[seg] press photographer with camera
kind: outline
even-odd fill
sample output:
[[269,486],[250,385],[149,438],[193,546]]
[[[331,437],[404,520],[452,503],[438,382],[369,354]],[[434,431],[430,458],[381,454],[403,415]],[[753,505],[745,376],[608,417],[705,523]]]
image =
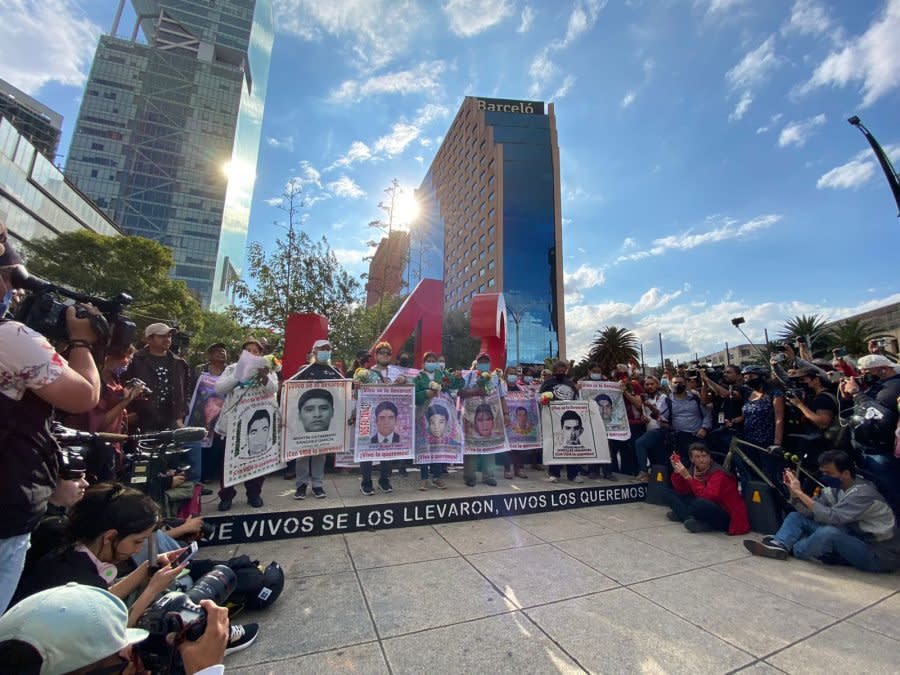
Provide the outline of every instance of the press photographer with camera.
[[[15,320],[0,319],[0,443],[4,469],[0,474],[0,559],[0,612],[5,611],[18,583],[24,563],[31,530],[46,510],[48,499],[56,483],[59,466],[59,447],[49,430],[54,408],[71,413],[88,412],[98,403],[100,391],[100,380],[91,350],[99,338],[91,319],[102,320],[96,309],[82,304],[65,309],[65,326],[68,332],[67,358],[63,358],[44,336]],[[0,222],[0,298],[6,298],[14,288],[13,277],[23,275],[22,260],[12,246],[5,223]]]
[[732,438],[740,430],[740,424],[734,421],[740,417],[744,399],[748,392],[743,385],[740,366],[729,364],[722,370],[720,379],[715,381],[706,368],[701,368],[699,372],[706,400],[712,407],[712,415],[713,429],[707,441],[707,445],[713,452],[726,453]]

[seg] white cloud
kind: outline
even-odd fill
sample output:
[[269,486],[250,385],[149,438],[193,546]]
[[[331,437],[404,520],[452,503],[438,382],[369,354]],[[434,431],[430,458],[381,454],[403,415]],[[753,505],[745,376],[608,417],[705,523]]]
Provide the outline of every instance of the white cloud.
[[408,145],[418,138],[420,131],[419,127],[414,125],[401,122],[393,124],[391,133],[381,137],[375,141],[373,148],[376,153],[385,155],[392,157],[402,154]]
[[567,292],[573,292],[586,290],[600,286],[605,283],[605,274],[603,270],[586,264],[582,264],[572,273],[564,273],[564,287]]
[[560,86],[549,98],[549,100],[554,101],[558,100],[566,96],[569,92],[576,81],[576,77],[574,75],[568,74]]
[[55,82],[68,86],[82,86],[86,79],[86,73],[92,60],[101,28],[85,17],[79,3],[72,0],[4,0],[0,3],[3,19],[0,23],[0,43],[2,51],[2,78],[27,93],[34,95],[47,83]]
[[281,139],[273,137],[267,137],[266,141],[269,146],[278,149],[284,149],[293,152],[294,148],[294,140],[293,136],[288,136]]
[[363,258],[371,253],[367,248],[356,249],[346,248],[334,248],[332,251],[340,264],[346,266],[363,266],[364,263]]
[[357,162],[369,161],[372,157],[372,152],[368,145],[361,141],[354,141],[345,155],[342,156],[326,169],[326,171],[337,167],[348,167]]
[[834,25],[825,7],[815,0],[796,0],[792,8],[790,16],[782,28],[782,34],[786,35],[794,33],[817,36],[833,30]]
[[733,239],[740,239],[760,230],[765,229],[780,221],[782,217],[776,214],[762,215],[740,224],[735,219],[718,217],[711,217],[707,219],[707,224],[717,224],[711,229],[700,233],[692,234],[690,230],[686,232],[655,239],[649,249],[619,256],[616,263],[640,260],[648,257],[662,255],[671,250],[689,250],[700,246]]
[[734,110],[729,116],[729,121],[740,121],[752,104],[753,98],[749,91],[745,91],[736,105]]
[[322,186],[320,172],[313,167],[307,160],[300,161],[300,174],[293,179],[297,183],[302,187],[309,185],[314,185],[320,189]]
[[281,196],[269,198],[264,200],[267,205],[275,207],[281,206],[283,202],[283,198]]
[[646,291],[632,308],[631,313],[636,315],[661,308],[680,296],[684,292],[680,290],[670,293],[662,294],[659,288],[654,287]]
[[781,112],[771,116],[768,124],[757,128],[756,133],[759,134],[767,133],[769,131],[778,123],[783,116]]
[[349,177],[343,174],[338,180],[328,183],[327,187],[335,196],[353,199],[358,199],[366,196],[366,192]]
[[414,160],[420,164],[423,164],[424,162],[424,157],[420,155],[416,155],[414,158]]
[[507,0],[449,0],[442,8],[450,23],[451,30],[457,35],[463,37],[470,37],[478,34],[498,24],[513,14],[514,6]]
[[[817,189],[855,189],[866,183],[877,173],[878,169],[874,155],[871,150],[863,150],[848,162],[832,169],[821,176],[817,182]],[[900,144],[884,146],[884,150],[892,162],[900,161]]]
[[627,237],[623,240],[622,247],[623,250],[627,250],[637,247],[637,242],[633,237]]
[[788,123],[782,130],[779,136],[778,143],[779,147],[786,147],[790,145],[801,147],[805,144],[811,134],[819,127],[826,123],[826,115],[823,113],[802,121]]
[[525,33],[529,31],[533,23],[535,13],[533,9],[530,5],[525,5],[521,13],[520,23],[517,29],[517,33]]
[[744,4],[747,0],[708,0],[708,6],[707,13],[711,15],[718,14],[723,14],[740,5]]
[[347,41],[356,64],[361,69],[371,71],[385,66],[406,51],[412,38],[420,31],[424,17],[424,13],[416,0],[275,0],[274,7],[276,17],[275,24],[279,31],[296,35],[306,41],[321,41],[325,35]]
[[775,38],[773,34],[763,42],[760,46],[746,54],[741,61],[726,73],[726,79],[733,89],[749,89],[757,86],[765,82],[771,73],[779,65],[779,60],[775,53]]
[[406,95],[414,93],[424,93],[435,95],[440,91],[440,79],[446,69],[446,63],[441,60],[418,63],[413,69],[385,73],[358,80],[346,80],[330,93],[330,101],[337,103],[355,103],[367,97],[385,94],[395,94]]
[[622,108],[626,108],[630,106],[636,98],[636,93],[633,91],[628,91],[623,98],[620,104]]
[[817,67],[808,81],[799,88],[799,93],[804,94],[823,86],[845,86],[851,82],[861,82],[862,107],[869,106],[900,84],[900,42],[897,38],[900,33],[900,0],[887,0],[884,9],[863,34],[850,40],[842,49],[830,53]]

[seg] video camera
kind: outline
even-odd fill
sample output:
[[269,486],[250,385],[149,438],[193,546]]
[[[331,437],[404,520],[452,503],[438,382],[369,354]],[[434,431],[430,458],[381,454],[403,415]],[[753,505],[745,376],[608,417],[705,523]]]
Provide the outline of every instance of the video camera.
[[[181,671],[181,660],[177,656],[177,645],[187,640],[196,641],[204,634],[207,624],[207,613],[199,604],[201,600],[208,599],[222,606],[234,590],[237,583],[237,577],[234,571],[225,565],[215,565],[212,570],[203,576],[186,592],[169,592],[162,596],[147,609],[137,621],[137,626],[148,631],[150,635],[138,647],[144,667],[153,673],[165,673]],[[166,637],[171,634],[175,635],[174,643],[170,643]]]
[[[11,281],[13,287],[31,292],[18,304],[15,319],[40,333],[49,340],[65,342],[69,341],[66,313],[68,307],[74,304],[78,318],[89,318],[99,347],[121,351],[127,349],[134,339],[135,324],[122,314],[133,302],[132,296],[121,292],[111,300],[77,292],[30,275],[23,266],[17,266],[12,270]],[[100,314],[91,314],[83,305],[90,303],[99,310]],[[72,301],[66,303],[62,298]]]

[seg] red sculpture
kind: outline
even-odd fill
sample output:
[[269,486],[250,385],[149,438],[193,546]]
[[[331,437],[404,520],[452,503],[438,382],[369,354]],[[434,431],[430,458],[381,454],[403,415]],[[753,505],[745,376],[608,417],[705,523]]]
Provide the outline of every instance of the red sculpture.
[[293,376],[307,361],[307,356],[316,340],[329,338],[328,332],[329,326],[327,318],[314,313],[303,313],[289,315],[285,331],[284,352],[282,362],[282,378],[287,379]]
[[507,335],[507,320],[505,303],[503,293],[482,293],[474,296],[471,307],[470,336],[481,339],[481,351],[490,354],[492,368],[506,369]]
[[386,341],[392,345],[396,354],[400,347],[418,329],[415,342],[414,367],[422,369],[424,354],[429,351],[437,353],[442,352],[443,282],[433,279],[422,279],[406,299],[377,340],[375,342]]

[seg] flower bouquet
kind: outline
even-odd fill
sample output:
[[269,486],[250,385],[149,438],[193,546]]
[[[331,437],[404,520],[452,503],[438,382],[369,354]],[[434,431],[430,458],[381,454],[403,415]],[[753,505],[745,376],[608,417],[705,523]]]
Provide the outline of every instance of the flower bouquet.
[[553,392],[548,391],[541,394],[539,400],[541,405],[545,406],[550,404],[550,403],[554,398]]

